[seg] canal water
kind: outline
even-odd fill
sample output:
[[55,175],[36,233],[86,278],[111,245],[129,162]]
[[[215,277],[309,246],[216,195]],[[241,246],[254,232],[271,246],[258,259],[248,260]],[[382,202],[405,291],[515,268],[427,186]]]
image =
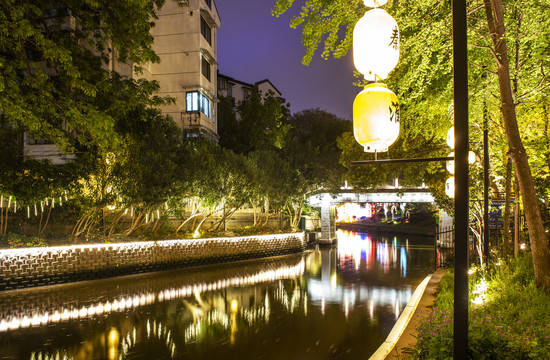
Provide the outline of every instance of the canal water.
[[311,249],[304,253],[273,258],[144,274],[25,290],[0,292],[0,359],[272,359],[368,359],[384,341],[417,286],[434,268],[433,239],[411,236],[392,236],[350,232],[338,230],[338,245]]

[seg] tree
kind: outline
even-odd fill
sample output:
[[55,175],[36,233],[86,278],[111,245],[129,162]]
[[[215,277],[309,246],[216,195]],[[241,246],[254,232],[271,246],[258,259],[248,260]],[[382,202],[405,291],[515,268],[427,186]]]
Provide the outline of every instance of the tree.
[[270,210],[282,211],[289,200],[294,193],[293,180],[295,179],[296,173],[285,159],[276,151],[272,149],[260,149],[249,153],[247,158],[251,168],[252,180],[250,197],[249,201],[254,210],[255,226],[257,222],[257,218],[256,213],[258,208],[264,207],[266,215],[263,225],[268,223]]
[[291,185],[294,193],[287,202],[286,207],[292,228],[297,228],[301,217],[303,207],[307,196],[323,191],[330,192],[337,192],[343,184],[345,169],[340,163],[340,152],[337,145],[337,139],[346,131],[350,131],[351,123],[325,111],[318,109],[309,109],[294,114],[290,120],[292,131],[283,152],[283,157],[296,172]]
[[508,55],[503,4],[501,0],[484,0],[489,32],[494,47],[493,52],[497,65],[498,81],[500,90],[501,106],[501,111],[507,138],[510,145],[510,157],[514,163],[516,174],[523,199],[523,204],[529,232],[535,272],[535,278],[538,284],[550,288],[550,255],[548,249],[548,243],[536,194],[530,168],[519,130],[516,115],[516,105],[510,77],[510,66]]
[[220,119],[219,130],[220,142],[220,146],[230,149],[236,153],[245,155],[254,150],[265,148],[281,149],[284,145],[290,128],[287,122],[289,114],[288,106],[283,105],[280,99],[274,96],[272,92],[262,94],[256,85],[252,90],[250,96],[242,102],[237,105],[236,114],[229,99],[222,99],[219,111]]
[[[471,64],[470,78],[471,90],[470,106],[473,123],[482,128],[484,112],[482,108],[486,105],[493,121],[501,117],[510,154],[521,190],[530,238],[537,283],[550,288],[550,261],[547,242],[531,172],[519,130],[517,115],[517,100],[523,101],[548,87],[547,73],[549,39],[540,29],[550,21],[548,9],[536,1],[521,2],[517,4],[513,1],[507,2],[504,8],[502,0],[483,0],[470,3],[469,15],[470,39],[469,59]],[[388,79],[389,87],[394,89],[402,101],[402,144],[413,144],[420,133],[428,134],[425,140],[443,138],[446,129],[441,120],[452,98],[452,43],[450,3],[427,0],[414,2],[392,2],[385,7],[396,17],[401,29],[401,62]],[[325,41],[325,49],[322,56],[343,56],[350,47],[352,27],[365,10],[359,1],[337,0],[329,3],[322,0],[307,1],[299,15],[293,18],[291,26],[303,25],[303,41],[308,49],[303,61],[308,62],[320,42]],[[515,48],[511,52],[514,56],[514,68],[510,64],[507,42],[511,35],[504,30],[507,23],[515,30]],[[273,11],[275,15],[283,14],[293,4],[294,0],[277,0]],[[497,85],[497,100],[490,95]],[[490,75],[496,75],[496,83]],[[494,110],[501,109],[498,115]]]
[[140,101],[150,105],[158,105],[165,100],[150,95],[158,88],[155,84],[142,80],[128,80],[107,69],[110,60],[133,64],[138,72],[140,63],[159,61],[151,48],[153,38],[148,31],[153,27],[157,9],[163,5],[164,0],[97,1],[89,0],[47,1],[34,0],[26,1],[5,0],[0,6],[0,111],[15,125],[25,129],[33,138],[43,138],[55,144],[64,151],[73,151],[80,146],[95,147],[106,152],[119,144],[121,139],[114,130],[116,120],[121,111],[133,102]]

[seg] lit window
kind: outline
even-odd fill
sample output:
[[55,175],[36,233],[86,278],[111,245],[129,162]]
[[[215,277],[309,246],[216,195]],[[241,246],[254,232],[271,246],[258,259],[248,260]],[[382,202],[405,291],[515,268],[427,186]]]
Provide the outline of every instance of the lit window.
[[199,111],[199,92],[188,92],[186,95],[186,108],[187,112],[192,112]]
[[197,91],[191,92],[186,92],[186,112],[196,112],[200,111],[205,115],[210,118],[211,116],[211,112],[210,105],[211,101],[208,97]]

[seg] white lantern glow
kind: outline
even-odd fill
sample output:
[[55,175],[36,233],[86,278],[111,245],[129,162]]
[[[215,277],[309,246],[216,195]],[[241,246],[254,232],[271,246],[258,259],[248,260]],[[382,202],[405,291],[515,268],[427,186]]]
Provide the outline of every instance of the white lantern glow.
[[366,86],[363,91],[358,94],[354,101],[353,108],[353,117],[354,135],[357,142],[363,146],[366,152],[372,152],[387,151],[388,146],[394,143],[399,135],[399,106],[397,97],[385,84],[375,83]]
[[386,4],[387,2],[387,0],[363,0],[363,2],[366,7],[375,8],[379,7]]
[[[449,173],[454,175],[454,160],[450,160],[446,162],[446,168]],[[454,152],[451,152],[448,156],[449,157],[453,157],[454,159]]]
[[355,26],[353,34],[353,49],[354,63],[357,70],[363,74],[366,80],[374,81],[378,79],[385,79],[390,71],[394,69],[398,62],[399,58],[399,29],[396,20],[383,9],[376,8],[366,12],[364,16],[359,20]]
[[446,142],[448,146],[452,149],[454,149],[454,144],[455,146],[454,139],[454,127],[451,127],[448,131],[447,133]]
[[450,198],[454,198],[455,196],[455,184],[454,177],[450,177],[452,178],[448,178],[445,185],[445,191],[446,195]]
[[[449,172],[450,174],[454,174],[454,160],[450,160],[446,162],[446,168]],[[473,164],[475,162],[476,158],[475,153],[471,151],[469,151],[468,156],[468,162],[469,164]],[[454,157],[454,152],[452,152],[447,156],[450,157]]]

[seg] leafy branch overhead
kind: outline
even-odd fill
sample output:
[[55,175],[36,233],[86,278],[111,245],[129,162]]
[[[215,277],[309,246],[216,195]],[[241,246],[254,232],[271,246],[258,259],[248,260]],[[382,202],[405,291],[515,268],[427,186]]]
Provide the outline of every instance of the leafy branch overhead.
[[[323,0],[319,1],[309,0],[302,7],[300,13],[292,18],[290,26],[295,29],[302,26],[302,42],[306,48],[302,61],[303,65],[309,65],[317,50],[320,44],[324,42],[324,48],[321,55],[325,60],[332,55],[337,58],[344,57],[352,45],[353,29],[355,24],[362,16],[366,10],[363,4],[362,0],[339,0],[329,1]],[[272,14],[277,17],[285,13],[296,2],[293,0],[277,0],[272,10]]]

